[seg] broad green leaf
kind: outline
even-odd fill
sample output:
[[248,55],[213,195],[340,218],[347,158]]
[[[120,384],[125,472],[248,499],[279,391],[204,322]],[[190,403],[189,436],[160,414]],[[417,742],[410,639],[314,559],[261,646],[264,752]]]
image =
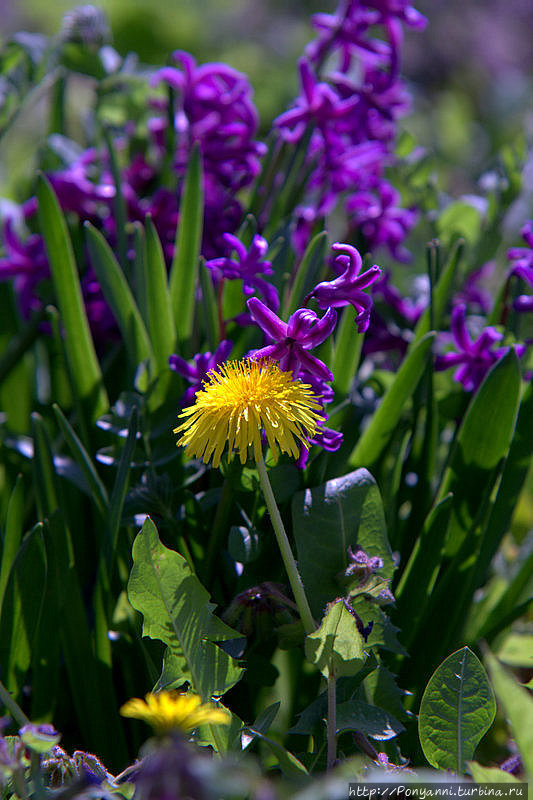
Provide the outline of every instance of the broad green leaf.
[[10,570],[19,548],[22,539],[23,529],[24,489],[21,473],[19,474],[9,500],[6,517],[4,532],[2,539],[0,570],[0,614],[2,607],[2,602]]
[[497,783],[521,783],[521,781],[515,776],[510,773],[500,769],[497,767],[487,767],[471,761],[467,763],[468,770],[476,783],[488,783],[492,784]]
[[472,759],[475,749],[493,722],[497,710],[493,692],[481,662],[467,646],[448,656],[433,674],[423,694],[419,715],[419,737],[424,754],[430,764],[437,769],[446,769],[464,773],[467,761]]
[[320,619],[327,603],[342,595],[345,585],[343,577],[349,563],[348,548],[361,548],[371,557],[377,556],[383,559],[384,567],[378,574],[390,579],[395,568],[388,542],[383,509],[379,491],[374,479],[366,469],[360,469],[342,477],[331,480],[321,486],[296,493],[292,505],[293,530],[296,542],[298,567],[305,587],[313,615]]
[[357,700],[350,700],[337,705],[337,734],[350,730],[356,730],[378,741],[385,741],[396,737],[405,730],[404,726],[382,708]]
[[112,311],[121,333],[132,368],[135,369],[143,361],[149,360],[153,362],[154,356],[145,326],[126,278],[113,252],[102,234],[87,221],[85,227],[87,235],[87,242],[92,264],[105,297]]
[[181,200],[174,258],[171,268],[169,282],[171,301],[179,344],[179,351],[183,354],[183,344],[187,345],[192,335],[196,305],[195,299],[203,225],[204,204],[203,189],[203,174],[201,154],[198,147],[195,147],[190,158]]
[[529,780],[533,780],[533,698],[528,689],[522,687],[507,669],[503,667],[491,653],[487,652],[485,656],[486,663],[496,696],[511,727],[513,738],[521,755],[525,771]]
[[66,353],[73,384],[73,390],[89,413],[92,421],[106,411],[109,405],[98,360],[94,348],[85,311],[80,284],[72,247],[65,220],[54,192],[46,178],[41,175],[38,181],[37,195],[39,206],[39,218],[40,228],[43,233],[64,333],[64,341]]
[[349,457],[348,466],[355,467],[364,465],[368,467],[376,461],[386,447],[400,420],[406,403],[412,395],[423,373],[435,334],[431,332],[422,337],[409,351],[398,371],[392,384],[385,394],[370,423],[361,436],[358,443]]
[[334,377],[334,384],[336,391],[343,395],[349,392],[352,385],[360,357],[364,336],[358,332],[354,319],[354,311],[351,305],[343,310],[335,339],[335,346],[332,370]]
[[336,677],[353,676],[360,670],[364,659],[363,639],[358,630],[356,621],[343,600],[339,600],[329,605],[317,631],[307,636],[305,642],[305,651],[307,659],[313,664],[327,677],[332,672]]
[[167,272],[161,243],[152,220],[148,215],[146,222],[145,255],[143,261],[145,270],[144,281],[147,308],[148,330],[158,372],[168,371],[168,358],[174,351],[176,340],[176,332],[168,283]]
[[163,641],[167,646],[174,666],[177,670],[173,681],[189,682],[194,690],[206,701],[213,696],[221,696],[242,677],[242,670],[215,642],[241,638],[240,634],[232,630],[213,614],[213,608],[207,592],[181,555],[163,546],[159,540],[156,527],[148,516],[133,545],[133,566],[128,585],[128,596],[133,607],[144,615],[143,635]]
[[446,549],[448,557],[455,554],[469,531],[484,499],[488,483],[494,470],[508,453],[514,433],[520,398],[520,368],[515,351],[511,349],[491,370],[471,401],[457,437],[449,466],[445,473],[439,495],[440,499],[450,492],[454,495],[453,507]]

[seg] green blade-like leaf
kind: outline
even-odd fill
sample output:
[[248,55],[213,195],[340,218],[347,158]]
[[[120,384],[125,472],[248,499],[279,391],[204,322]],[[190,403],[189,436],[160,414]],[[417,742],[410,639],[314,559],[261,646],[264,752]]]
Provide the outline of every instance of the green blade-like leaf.
[[[433,291],[433,324],[435,329],[440,330],[443,317],[453,290],[455,277],[457,270],[464,248],[464,240],[460,239],[455,242],[447,263],[443,270]],[[417,324],[415,331],[415,342],[420,339],[431,330],[430,319],[430,309],[428,307],[421,316]]]
[[316,282],[316,278],[325,258],[328,238],[326,231],[322,231],[313,237],[307,246],[295,276],[286,305],[283,311],[282,318],[286,319],[299,308],[306,294],[311,291]]
[[42,418],[37,412],[31,414],[31,422],[34,447],[33,468],[37,507],[39,518],[43,519],[53,513],[59,507],[59,487],[50,440]]
[[88,222],[86,222],[87,242],[92,264],[105,297],[112,311],[122,336],[131,365],[135,370],[142,361],[149,360],[153,362],[154,356],[145,326],[128,283],[120,266],[117,261],[113,252],[102,234]]
[[340,478],[334,479],[321,486],[298,493],[294,496],[292,507],[293,529],[297,547],[297,559],[299,568],[314,617],[320,618],[327,603],[346,593],[342,577],[349,564],[348,547],[361,548],[371,557],[376,556],[383,559],[385,565],[379,574],[386,578],[392,577],[394,565],[387,537],[384,513],[378,488],[374,479],[366,469],[360,469]]
[[431,332],[422,337],[409,351],[398,371],[392,384],[387,391],[382,401],[349,458],[347,463],[351,467],[364,466],[368,467],[376,461],[386,447],[400,420],[406,402],[412,395],[423,373],[435,334]]
[[59,426],[67,444],[76,462],[80,467],[91,490],[91,495],[95,504],[100,512],[104,514],[108,504],[108,500],[107,491],[98,474],[92,460],[72,427],[58,406],[54,403],[53,408]]
[[307,770],[303,764],[289,751],[279,743],[257,730],[248,726],[245,730],[247,734],[259,739],[267,745],[277,759],[280,769],[286,777],[292,777],[297,779],[308,774]]
[[[0,663],[2,667],[2,680],[10,692],[18,697],[27,679],[27,674],[30,666],[44,601],[47,575],[47,560],[43,542],[42,523],[38,523],[24,539],[11,568],[4,595],[0,618]],[[38,587],[39,591],[28,591],[28,587]]]
[[475,749],[493,722],[497,710],[493,692],[482,664],[469,647],[463,647],[448,657],[432,675],[423,695],[419,715],[419,736],[424,755],[432,766],[439,769],[446,769],[464,773],[467,761],[472,759]]
[[24,491],[24,487],[22,481],[22,475],[18,474],[15,486],[11,493],[8,505],[1,551],[0,574],[0,614],[2,607],[2,602],[10,570],[19,548],[22,539],[23,529]]
[[507,454],[513,437],[520,399],[520,369],[516,352],[512,348],[491,370],[470,403],[457,437],[450,464],[444,476],[439,494],[440,499],[450,492],[455,496],[446,549],[447,556],[452,556],[458,551],[465,537],[470,530],[485,497],[487,486],[495,469]]
[[71,242],[65,221],[55,194],[47,179],[41,175],[38,181],[37,195],[39,206],[39,218],[40,228],[43,233],[64,333],[65,348],[75,393],[80,399],[93,421],[107,410],[109,404],[98,360],[95,351],[89,328]]
[[243,670],[214,642],[241,638],[239,634],[227,626],[213,614],[208,594],[181,555],[163,546],[159,540],[157,530],[151,519],[147,518],[133,545],[133,567],[128,584],[128,595],[132,606],[144,616],[143,635],[163,641],[168,647],[174,664],[178,670],[174,680],[188,681],[205,702],[213,696],[221,696],[240,679]]
[[338,677],[356,675],[362,666],[364,659],[363,639],[358,630],[356,620],[346,606],[343,600],[339,600],[329,605],[317,631],[307,636],[305,642],[305,650],[307,659],[313,664],[327,677],[331,672]]
[[168,358],[174,351],[176,340],[176,331],[172,309],[171,297],[168,286],[167,272],[160,240],[151,218],[147,216],[146,223],[145,256],[144,261],[145,272],[144,283],[146,294],[148,329],[158,371],[163,372],[168,371]]
[[533,698],[528,690],[520,685],[507,669],[506,670],[491,653],[487,651],[485,658],[490,677],[492,681],[497,698],[503,709],[505,715],[511,725],[513,736],[522,758],[525,771],[529,780],[533,780]]
[[185,181],[180,207],[175,253],[171,269],[169,283],[172,307],[181,352],[190,339],[193,329],[195,305],[195,298],[203,224],[204,203],[203,194],[203,173],[201,156],[198,147],[195,147],[191,155]]
[[359,361],[364,338],[363,334],[358,333],[354,320],[354,309],[350,306],[343,310],[341,319],[336,336],[332,370],[334,377],[334,388],[343,396],[350,390]]

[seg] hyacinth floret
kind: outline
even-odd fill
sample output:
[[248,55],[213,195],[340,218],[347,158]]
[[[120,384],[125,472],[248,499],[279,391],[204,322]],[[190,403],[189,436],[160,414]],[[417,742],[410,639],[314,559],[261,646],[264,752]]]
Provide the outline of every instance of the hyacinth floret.
[[[457,368],[454,374],[454,379],[462,385],[467,392],[476,391],[483,381],[489,369],[509,351],[509,347],[493,347],[505,337],[491,325],[483,329],[477,339],[473,339],[468,330],[466,322],[466,306],[461,304],[454,307],[451,318],[451,337],[457,349],[443,354],[437,354],[434,367],[438,370],[443,370],[453,367]],[[516,352],[520,357],[525,351],[525,346],[516,346]]]
[[209,260],[204,264],[211,271],[216,283],[222,279],[229,280],[242,280],[243,293],[248,297],[256,291],[260,292],[264,298],[267,306],[276,312],[280,304],[278,292],[275,287],[263,277],[273,274],[272,263],[264,258],[268,249],[268,242],[260,235],[254,235],[248,249],[237,237],[229,233],[225,233],[222,238],[230,254],[235,251],[236,259],[230,255]]
[[233,342],[229,340],[222,340],[216,349],[213,353],[209,351],[202,353],[196,354],[191,361],[187,361],[175,353],[169,357],[169,367],[174,371],[187,380],[191,384],[185,391],[181,399],[181,404],[183,407],[189,405],[194,402],[195,394],[201,389],[203,384],[208,377],[208,374],[228,358],[233,346]]
[[319,283],[307,297],[306,301],[313,298],[322,309],[330,307],[342,307],[351,304],[357,312],[355,320],[358,332],[364,332],[368,329],[372,300],[370,296],[364,293],[363,289],[367,288],[377,281],[382,272],[379,266],[374,265],[359,275],[362,265],[362,259],[356,248],[348,244],[334,243],[331,249],[336,254],[335,265],[342,273],[333,281]]
[[[523,238],[526,243],[527,247],[513,247],[508,250],[507,256],[511,263],[511,274],[521,279],[533,289],[533,221],[530,220],[525,223],[520,232]],[[516,311],[521,312],[526,312],[533,311],[533,295],[522,294],[515,298],[513,305]]]
[[256,461],[262,460],[262,434],[265,433],[273,457],[277,458],[278,450],[298,459],[300,441],[305,447],[323,419],[317,411],[321,406],[309,386],[293,379],[291,372],[282,371],[273,362],[244,359],[237,362],[227,362],[211,372],[202,389],[196,393],[195,404],[183,410],[179,417],[185,420],[173,430],[180,435],[177,444],[186,448],[190,456],[200,458],[207,464],[212,458],[213,466],[217,468],[227,443],[229,457],[233,450],[237,450],[242,464],[246,462],[250,448]]
[[249,357],[277,361],[281,370],[292,372],[295,378],[300,376],[302,372],[313,375],[321,381],[329,381],[333,379],[333,374],[321,360],[307,352],[323,343],[335,329],[337,318],[335,308],[328,308],[321,319],[311,309],[303,308],[299,309],[291,315],[287,323],[283,322],[279,317],[257,298],[253,297],[247,301],[247,306],[252,318],[273,343],[251,352]]

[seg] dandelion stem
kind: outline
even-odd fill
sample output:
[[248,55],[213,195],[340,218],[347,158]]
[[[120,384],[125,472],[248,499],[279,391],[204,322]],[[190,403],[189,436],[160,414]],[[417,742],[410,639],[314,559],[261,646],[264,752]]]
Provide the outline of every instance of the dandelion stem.
[[306,634],[312,633],[316,628],[303,585],[290,545],[273,493],[262,454],[256,461],[260,483],[271,519],[277,541],[293,593],[303,624]]

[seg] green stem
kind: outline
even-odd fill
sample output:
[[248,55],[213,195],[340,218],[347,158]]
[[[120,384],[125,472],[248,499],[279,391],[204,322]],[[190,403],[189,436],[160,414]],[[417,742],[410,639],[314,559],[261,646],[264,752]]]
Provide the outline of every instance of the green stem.
[[21,727],[22,727],[30,723],[30,720],[26,716],[22,710],[11,696],[9,692],[2,682],[0,680],[0,703],[3,703],[9,713],[15,722]]
[[327,727],[327,769],[330,770],[334,767],[336,761],[336,679],[333,664],[330,664],[327,681],[327,698],[328,704]]
[[294,596],[303,624],[306,634],[314,633],[316,626],[309,605],[301,578],[290,545],[272,489],[262,455],[256,462],[260,482],[272,523],[277,541]]

